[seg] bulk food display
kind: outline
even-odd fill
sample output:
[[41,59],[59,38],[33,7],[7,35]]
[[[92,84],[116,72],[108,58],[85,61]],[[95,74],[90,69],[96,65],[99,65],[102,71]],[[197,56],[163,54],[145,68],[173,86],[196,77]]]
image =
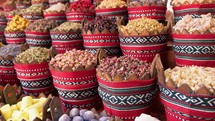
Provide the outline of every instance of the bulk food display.
[[3,121],[215,121],[215,21],[214,17],[215,9],[215,0],[209,0],[99,0],[4,0],[0,0],[0,120]]

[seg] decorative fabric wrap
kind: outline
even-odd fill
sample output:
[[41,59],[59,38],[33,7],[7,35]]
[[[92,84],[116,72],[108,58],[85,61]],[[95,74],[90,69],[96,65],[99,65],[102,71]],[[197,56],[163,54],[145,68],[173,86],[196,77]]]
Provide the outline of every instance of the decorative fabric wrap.
[[157,90],[156,85],[156,79],[144,80],[139,80],[123,82],[109,82],[105,81],[98,77],[97,78],[97,79],[99,83],[99,89],[98,87],[99,94],[102,99],[104,107],[109,116],[116,116],[120,118],[124,121],[134,121],[134,118],[138,116],[142,113],[149,113],[151,104]]
[[30,22],[34,22],[36,20],[44,18],[43,15],[44,14],[33,14],[35,15],[31,14],[23,14],[23,18],[24,18],[30,21]]
[[7,16],[6,14],[5,18],[6,16],[7,22],[10,22],[14,16]]
[[89,35],[83,34],[82,37],[83,35],[84,45],[85,49],[87,49],[91,51],[91,52],[95,54],[97,49],[99,48],[103,48],[106,52],[106,54],[109,56],[113,56],[118,55],[120,54],[120,50],[119,45],[120,44],[119,40],[118,33],[114,33],[110,34],[95,34]]
[[53,79],[53,83],[55,87],[58,91],[59,96],[64,107],[65,108],[70,108],[70,109],[74,107],[81,108],[85,108],[89,109],[98,104],[98,93],[97,89],[98,87],[98,83],[96,79],[96,71],[95,69],[91,70],[78,71],[74,72],[66,72],[58,71],[51,69],[50,69]]
[[4,12],[7,12],[12,11],[16,9],[16,6],[3,6]]
[[16,9],[25,9],[31,6],[32,5],[26,4],[17,4],[16,7]]
[[17,79],[16,72],[14,68],[13,61],[11,60],[0,60],[0,85],[2,86],[6,86],[8,83],[12,85],[17,84],[19,84],[19,80]]
[[0,42],[5,43],[6,42],[5,38],[4,33],[0,31]]
[[161,34],[163,35],[145,36],[120,36],[120,46],[123,53],[123,55],[131,56],[148,62],[152,62],[156,54],[160,52],[165,50],[166,49],[168,36],[167,34]]
[[20,64],[14,63],[14,67],[16,71],[18,79],[20,80],[22,87],[25,93],[30,94],[28,93],[35,95],[39,95],[39,93],[43,93],[47,94],[54,90],[53,89],[52,80],[50,70],[49,72],[48,62],[42,62],[44,63],[34,64]]
[[3,18],[0,18],[0,25],[5,26],[7,25],[7,20],[5,16],[5,18],[1,17]]
[[166,7],[162,6],[143,6],[139,7],[129,7],[128,10],[128,14],[129,20],[131,20],[144,17],[155,19],[159,21],[165,22],[163,21],[165,21]]
[[49,32],[37,32],[25,31],[26,35],[26,43],[31,47],[39,47],[37,46],[44,47],[50,47],[51,45],[51,41],[52,43],[51,39],[50,34]]
[[126,22],[128,19],[128,12],[126,7],[122,8],[116,8],[102,9],[97,9],[95,10],[96,14],[96,16],[106,16],[115,18],[118,17],[123,17]]
[[69,32],[50,32],[51,37],[52,41],[52,46],[55,47],[59,54],[60,53],[65,53],[67,51],[74,49],[83,49],[83,41],[81,33]]
[[44,18],[45,18],[49,20],[54,20],[58,23],[60,24],[66,22],[66,14],[65,13],[61,14],[63,13],[59,13],[57,14],[44,14]]
[[186,94],[176,89],[173,89],[168,87],[164,85],[159,83],[161,101],[163,104],[165,108],[166,113],[167,121],[214,121],[215,117],[215,100],[214,102],[215,96],[209,96],[190,94]]
[[67,21],[77,22],[81,23],[84,18],[86,18],[88,20],[93,20],[95,17],[95,13],[93,12],[67,12],[66,15]]
[[4,32],[5,37],[7,45],[8,44],[21,44],[25,43],[25,41],[26,37],[25,32]]
[[190,5],[185,5],[177,7],[173,7],[174,15],[174,21],[177,22],[182,19],[185,15],[189,14],[190,15],[194,18],[200,18],[202,14],[204,14],[211,13],[214,19],[215,17],[215,4],[194,4]]
[[189,66],[194,65],[198,66],[215,67],[215,34],[194,35],[185,34],[173,34],[173,50],[175,51],[176,61],[176,65],[181,66]]
[[62,4],[67,4],[65,3],[69,2],[69,0],[49,0],[49,5],[51,6],[58,3],[59,2],[64,3]]

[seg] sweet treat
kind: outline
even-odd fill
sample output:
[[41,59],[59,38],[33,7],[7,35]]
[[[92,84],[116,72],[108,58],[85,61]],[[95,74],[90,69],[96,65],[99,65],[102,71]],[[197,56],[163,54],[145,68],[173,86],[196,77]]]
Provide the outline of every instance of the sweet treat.
[[121,0],[104,0],[95,8],[97,9],[101,9],[116,8],[122,8],[127,7],[127,3],[125,1]]
[[94,12],[95,7],[94,6],[90,1],[84,0],[79,0],[71,3],[69,9],[68,7],[67,12]]
[[19,9],[24,9],[30,6],[31,6],[31,0],[17,0],[16,3],[16,8]]
[[30,24],[29,25],[26,29],[26,31],[41,32],[48,32],[52,29],[58,26],[57,22],[53,21],[55,20],[40,19],[38,20],[37,20]]
[[57,27],[51,30],[53,32],[63,32],[61,33],[68,32],[81,32],[81,28],[82,28],[80,23],[68,22],[66,22]]
[[39,4],[44,3],[48,3],[48,0],[32,0],[32,2],[31,0],[32,4]]
[[213,4],[215,1],[213,0],[172,0],[171,3],[173,6],[178,6],[185,5],[198,4]]
[[85,23],[84,22],[83,34],[91,35],[92,34],[105,34],[114,33],[118,33],[117,30],[118,32],[117,28],[116,19],[112,18],[105,17],[99,16],[97,16],[94,20],[90,20]]
[[15,61],[16,63],[23,64],[34,64],[34,63],[38,64],[40,63],[49,61],[51,59],[50,50],[46,48],[38,47],[34,47],[36,48],[32,48],[28,49],[25,51],[16,56]]
[[20,16],[26,11],[23,9],[20,10],[16,9],[18,10],[8,11],[10,12],[5,12],[6,17],[7,16],[11,16],[20,15]]
[[15,15],[12,19],[12,21],[10,21],[5,29],[6,32],[13,32],[24,31],[29,24],[29,21],[26,19],[25,19],[18,15]]
[[[202,94],[211,95],[215,95],[215,78],[214,71],[215,73],[215,68],[207,67],[203,67],[191,66],[189,67],[176,67],[172,69],[167,69],[164,74],[166,78],[165,81],[167,84],[167,86],[169,86],[173,88],[179,88],[179,90],[182,89],[181,91],[187,91],[180,88],[181,86],[185,84],[189,86],[186,90],[190,89],[190,91],[186,93]],[[201,91],[204,87],[205,91]]]
[[143,17],[138,19],[132,20],[130,20],[126,26],[122,25],[120,25],[118,29],[119,29],[119,34],[122,36],[148,36],[153,35],[166,34],[168,29],[168,27],[163,25],[163,24],[158,22],[157,20]]
[[209,13],[205,15],[201,15],[201,18],[192,18],[192,16],[191,15],[187,15],[183,17],[183,19],[177,22],[175,26],[173,26],[173,32],[177,34],[214,34],[215,32],[215,20],[210,13]]
[[132,1],[134,0],[129,0],[129,7],[133,7],[146,6],[165,6],[166,4],[164,0],[138,0]]
[[45,10],[44,9],[44,14],[48,14],[61,13],[65,13],[66,9],[66,5],[59,2],[59,3],[56,4],[52,6]]
[[94,68],[96,64],[96,60],[97,60],[96,56],[92,54],[87,51],[73,49],[73,50],[65,52],[66,53],[56,55],[55,57],[51,59],[50,63],[49,63],[52,69],[53,68],[54,70],[67,71],[73,71],[88,70]]
[[25,14],[36,15],[42,15],[43,14],[43,10],[47,9],[45,8],[47,7],[41,4],[36,4],[31,6],[25,10]]
[[125,56],[123,56],[118,58],[116,57],[103,59],[97,69],[97,72],[98,76],[106,81],[110,81],[117,82],[126,81],[141,80],[146,77],[149,79],[151,78],[150,75],[150,65],[147,63],[136,58]]

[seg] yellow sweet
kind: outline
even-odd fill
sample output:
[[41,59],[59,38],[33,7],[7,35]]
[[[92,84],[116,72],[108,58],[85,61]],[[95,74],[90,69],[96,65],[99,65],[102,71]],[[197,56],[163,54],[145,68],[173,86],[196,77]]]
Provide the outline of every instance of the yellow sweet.
[[19,110],[21,109],[22,101],[21,101],[16,104]]
[[19,119],[28,119],[29,117],[29,116],[26,112],[22,112],[22,111],[15,110],[12,114],[12,118]]
[[27,97],[23,97],[22,101],[21,110],[23,110],[28,107],[32,105],[33,103],[33,98],[30,96],[25,96]]
[[30,120],[33,121],[36,117],[40,118],[40,116],[39,109],[37,108],[33,108],[29,110],[29,115],[30,113],[29,118]]
[[9,104],[2,106],[0,109],[2,116],[7,120],[12,116],[12,112],[11,108]]
[[18,121],[14,118],[9,118],[11,119],[7,119],[7,121]]
[[14,104],[14,105],[11,106],[12,111],[18,110],[18,106]]
[[18,15],[15,15],[12,19],[12,21],[10,21],[5,29],[5,31],[9,32],[24,31],[27,26],[29,25],[29,21],[26,19],[25,19]]

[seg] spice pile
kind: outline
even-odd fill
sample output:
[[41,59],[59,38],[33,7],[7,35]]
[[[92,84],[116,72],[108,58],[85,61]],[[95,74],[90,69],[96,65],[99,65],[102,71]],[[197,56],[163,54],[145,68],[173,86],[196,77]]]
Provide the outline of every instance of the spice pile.
[[127,7],[127,5],[125,1],[121,0],[103,0],[96,8],[96,9],[100,9],[113,8],[120,8]]
[[51,30],[53,32],[64,32],[62,33],[66,32],[64,33],[69,32],[81,32],[81,24],[80,23],[68,22],[64,22],[64,23],[57,27]]

